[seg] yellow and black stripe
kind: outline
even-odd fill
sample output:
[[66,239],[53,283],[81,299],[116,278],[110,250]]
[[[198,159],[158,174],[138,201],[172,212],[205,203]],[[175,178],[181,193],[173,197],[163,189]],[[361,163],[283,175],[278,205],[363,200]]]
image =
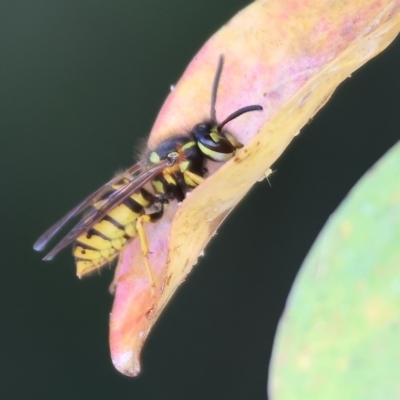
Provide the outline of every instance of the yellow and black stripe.
[[[77,270],[78,276],[86,274],[100,267],[115,258],[131,239],[137,237],[137,224],[138,218],[144,214],[145,210],[155,204],[157,200],[154,195],[142,188],[139,192],[133,194],[124,200],[124,202],[112,209],[102,220],[97,223],[87,232],[81,235],[77,238],[73,253],[76,260]],[[149,214],[150,220],[154,221],[160,218],[163,210],[159,210]],[[118,190],[122,185],[112,185],[114,191]],[[96,208],[102,204],[95,204]]]

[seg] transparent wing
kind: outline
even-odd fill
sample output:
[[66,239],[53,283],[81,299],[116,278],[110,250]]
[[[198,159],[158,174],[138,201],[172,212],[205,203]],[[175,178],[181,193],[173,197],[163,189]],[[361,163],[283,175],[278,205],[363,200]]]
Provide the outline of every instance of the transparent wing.
[[[86,198],[68,213],[64,217],[58,221],[42,234],[34,244],[33,248],[37,251],[42,251],[48,243],[71,219],[85,211],[89,207],[91,206],[97,201],[109,190],[111,186],[115,184],[120,180],[121,180],[121,176],[116,176],[104,185],[90,195]],[[127,172],[128,174],[133,175],[139,172],[143,167],[139,162],[128,169]]]
[[127,171],[130,175],[136,174],[133,179],[112,193],[103,200],[103,205],[99,208],[92,207],[95,202],[101,199],[111,186],[121,181],[121,175],[117,176],[93,193],[46,231],[35,243],[33,248],[38,251],[42,251],[48,243],[70,219],[85,211],[89,208],[88,213],[43,259],[50,260],[60,251],[74,241],[84,232],[92,228],[98,222],[102,219],[114,208],[120,204],[132,194],[137,191],[159,174],[168,165],[168,161],[164,160],[143,171],[138,172],[143,168],[141,164],[136,164]]

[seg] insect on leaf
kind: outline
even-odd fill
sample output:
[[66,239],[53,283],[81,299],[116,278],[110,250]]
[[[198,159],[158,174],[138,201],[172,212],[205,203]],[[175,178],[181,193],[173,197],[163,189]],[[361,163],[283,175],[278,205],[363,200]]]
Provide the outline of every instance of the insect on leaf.
[[256,181],[260,180],[299,131],[328,100],[337,86],[363,64],[387,47],[398,33],[400,22],[400,0],[358,0],[338,1],[258,0],[242,10],[209,40],[197,54],[164,104],[151,132],[149,145],[153,146],[185,126],[189,129],[209,117],[211,87],[220,54],[224,55],[225,63],[219,84],[216,113],[219,122],[235,110],[250,104],[261,104],[263,112],[245,114],[225,127],[237,140],[245,145],[234,157],[215,172],[211,164],[209,170],[215,173],[197,187],[180,206],[171,204],[165,216],[159,223],[145,225],[150,248],[149,258],[156,284],[156,292],[153,298],[150,293],[148,276],[143,266],[139,243],[136,239],[121,255],[113,284],[115,299],[110,321],[110,343],[112,359],[117,369],[127,375],[134,376],[140,372],[139,356],[144,341],[160,313],[176,289],[184,280],[206,245],[220,224]]

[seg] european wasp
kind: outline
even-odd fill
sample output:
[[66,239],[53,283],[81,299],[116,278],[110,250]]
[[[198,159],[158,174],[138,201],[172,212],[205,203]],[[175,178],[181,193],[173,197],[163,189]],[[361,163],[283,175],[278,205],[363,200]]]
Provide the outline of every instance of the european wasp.
[[143,225],[149,222],[154,222],[162,218],[165,207],[173,200],[180,202],[184,200],[188,192],[200,184],[207,175],[207,161],[225,162],[234,156],[237,150],[243,147],[231,134],[223,129],[226,124],[244,113],[263,110],[260,105],[252,105],[241,108],[231,114],[221,122],[217,123],[216,112],[216,103],[218,87],[223,67],[223,56],[220,56],[212,87],[210,118],[196,125],[186,134],[172,135],[160,143],[153,149],[147,149],[139,161],[124,173],[117,176],[93,193],[47,230],[34,244],[34,250],[42,251],[49,242],[71,219],[79,214],[86,212],[82,220],[45,256],[43,260],[51,260],[61,250],[75,241],[73,252],[77,266],[77,275],[80,277],[97,269],[114,259],[134,238],[139,237],[143,257],[153,288],[154,281],[148,259],[149,247]]

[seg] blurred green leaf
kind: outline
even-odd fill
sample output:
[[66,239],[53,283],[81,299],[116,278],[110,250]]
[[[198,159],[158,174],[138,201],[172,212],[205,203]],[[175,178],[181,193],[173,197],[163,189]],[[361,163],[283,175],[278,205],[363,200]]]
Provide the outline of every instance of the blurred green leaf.
[[269,391],[272,399],[364,399],[400,399],[400,144],[397,144],[360,180],[326,224],[308,255],[294,284],[277,332],[270,370]]

